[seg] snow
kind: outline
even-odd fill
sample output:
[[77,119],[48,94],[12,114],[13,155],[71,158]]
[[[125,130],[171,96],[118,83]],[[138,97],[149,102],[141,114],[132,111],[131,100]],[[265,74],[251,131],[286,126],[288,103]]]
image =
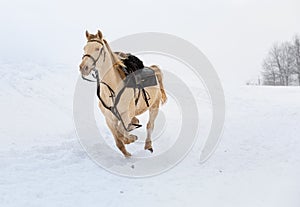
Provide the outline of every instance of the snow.
[[[0,63],[0,84],[1,120],[0,131],[1,135],[0,148],[0,206],[137,206],[220,206],[224,207],[241,206],[250,206],[277,207],[281,206],[296,207],[300,205],[299,195],[300,191],[300,144],[299,140],[300,106],[300,87],[259,87],[247,86],[226,92],[227,114],[224,132],[221,142],[213,156],[202,165],[199,161],[200,142],[196,143],[186,158],[171,170],[157,176],[139,179],[118,176],[110,173],[95,164],[80,145],[74,128],[72,112],[72,99],[78,74],[73,66],[58,65],[14,64]],[[209,128],[209,102],[203,88],[199,86],[195,90],[198,95],[198,102],[202,107],[203,126],[200,130],[200,136],[206,136]],[[104,130],[100,119],[100,129]],[[107,139],[113,139],[108,135]]]

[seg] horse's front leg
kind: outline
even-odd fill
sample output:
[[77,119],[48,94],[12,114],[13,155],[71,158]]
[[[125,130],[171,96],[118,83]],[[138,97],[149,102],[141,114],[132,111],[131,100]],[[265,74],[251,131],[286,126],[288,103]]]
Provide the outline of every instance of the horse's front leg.
[[[131,131],[130,130],[131,128],[129,127],[134,127],[131,129],[134,129],[136,127],[132,125],[131,126],[133,118],[130,118],[129,114],[130,113],[126,112],[121,115],[124,126],[120,120],[119,123],[118,128],[119,134],[120,132],[123,136],[123,139],[125,144],[129,144],[134,142],[139,138],[136,135],[130,134],[127,130]],[[133,121],[138,121],[137,117],[136,120]],[[126,128],[126,129],[124,128],[125,126]]]
[[108,118],[106,118],[106,122],[114,137],[116,145],[123,154],[126,157],[130,157],[131,155],[126,149],[124,143],[124,139],[123,135],[118,129],[118,120],[114,119],[112,120]]

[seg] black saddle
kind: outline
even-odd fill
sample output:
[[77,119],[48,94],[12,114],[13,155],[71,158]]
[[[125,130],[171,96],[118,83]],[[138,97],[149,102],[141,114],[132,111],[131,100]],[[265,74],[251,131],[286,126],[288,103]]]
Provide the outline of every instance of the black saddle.
[[115,53],[122,61],[126,67],[123,67],[122,69],[125,75],[126,76],[124,80],[126,87],[131,88],[137,88],[142,89],[146,87],[153,86],[157,85],[157,79],[156,81],[155,71],[148,67],[145,67],[142,61],[137,57],[129,53],[115,52]]
[[148,67],[143,67],[145,68],[139,69],[133,72],[126,76],[125,80],[126,87],[131,88],[137,88],[142,89],[148,87],[157,85],[157,81],[155,73],[155,71]]

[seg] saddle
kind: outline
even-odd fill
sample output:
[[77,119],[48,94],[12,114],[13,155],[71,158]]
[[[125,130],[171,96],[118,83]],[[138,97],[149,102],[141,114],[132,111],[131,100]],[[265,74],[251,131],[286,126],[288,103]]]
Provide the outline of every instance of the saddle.
[[[126,67],[123,67],[122,70],[124,72],[125,76],[124,81],[126,89],[127,88],[139,89],[138,90],[138,95],[135,101],[135,105],[137,105],[141,93],[142,91],[143,98],[146,103],[146,104],[149,108],[149,103],[150,97],[146,90],[145,89],[146,87],[155,86],[157,85],[157,81],[156,77],[155,72],[153,69],[144,66],[142,61],[138,58],[135,56],[128,53],[124,53],[116,52],[116,53],[123,62]],[[136,94],[135,90],[134,91]]]
[[157,85],[157,81],[156,78],[155,73],[152,69],[148,67],[144,67],[144,68],[137,70],[136,71],[129,74],[125,79],[126,87],[131,88],[140,88],[140,89],[148,87]]
[[157,85],[157,81],[155,73],[155,71],[148,67],[145,67],[140,59],[135,56],[131,54],[127,53],[116,52],[116,53],[122,61],[126,67],[123,67],[122,70],[126,76],[124,80],[126,87],[131,88],[135,88],[142,89],[148,87]]

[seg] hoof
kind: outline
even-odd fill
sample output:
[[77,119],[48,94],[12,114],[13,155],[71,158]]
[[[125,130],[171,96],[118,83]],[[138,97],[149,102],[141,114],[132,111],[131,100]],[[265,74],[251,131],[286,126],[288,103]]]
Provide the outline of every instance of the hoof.
[[124,144],[129,144],[134,142],[139,138],[135,135],[129,135],[128,139],[127,136],[124,140]]
[[125,158],[130,158],[132,156],[131,153],[128,152],[124,154]]
[[139,138],[135,135],[130,135],[130,139],[134,140],[133,141],[133,142],[137,140]]
[[153,152],[153,150],[151,141],[149,141],[145,143],[145,145],[144,149],[147,150],[149,150],[152,154]]
[[139,124],[139,119],[138,119],[135,117],[133,117],[131,121],[132,124]]

